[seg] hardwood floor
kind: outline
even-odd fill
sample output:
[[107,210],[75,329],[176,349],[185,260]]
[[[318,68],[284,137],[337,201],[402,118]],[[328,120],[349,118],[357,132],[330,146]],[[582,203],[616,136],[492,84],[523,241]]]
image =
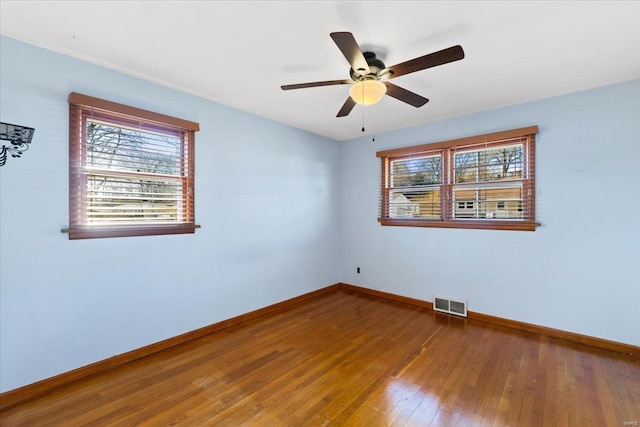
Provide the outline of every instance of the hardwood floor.
[[640,358],[477,321],[435,313],[427,309],[362,294],[336,291],[303,303],[288,310],[252,320],[76,383],[32,401],[0,413],[1,426],[175,425],[270,426],[490,426],[619,426],[640,421]]

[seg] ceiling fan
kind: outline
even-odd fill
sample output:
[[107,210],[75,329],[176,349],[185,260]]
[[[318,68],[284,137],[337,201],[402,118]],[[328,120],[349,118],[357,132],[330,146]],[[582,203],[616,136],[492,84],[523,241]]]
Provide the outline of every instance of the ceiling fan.
[[371,52],[362,52],[352,33],[348,32],[334,32],[329,34],[351,66],[350,73],[351,79],[323,81],[280,86],[282,90],[288,90],[322,86],[350,84],[349,96],[336,116],[343,117],[348,115],[356,104],[370,105],[379,101],[385,94],[418,108],[426,104],[429,100],[415,93],[388,82],[388,80],[407,74],[464,59],[464,50],[458,45],[432,53],[388,67]]

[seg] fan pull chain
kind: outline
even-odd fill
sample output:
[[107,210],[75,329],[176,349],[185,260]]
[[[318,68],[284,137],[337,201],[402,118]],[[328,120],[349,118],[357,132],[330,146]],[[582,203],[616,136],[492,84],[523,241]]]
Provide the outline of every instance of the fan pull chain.
[[372,112],[372,141],[375,142],[375,112]]
[[[362,107],[362,131],[364,134],[365,130],[364,122],[365,110],[365,106],[363,102]],[[364,101],[364,83],[362,86],[362,98]]]

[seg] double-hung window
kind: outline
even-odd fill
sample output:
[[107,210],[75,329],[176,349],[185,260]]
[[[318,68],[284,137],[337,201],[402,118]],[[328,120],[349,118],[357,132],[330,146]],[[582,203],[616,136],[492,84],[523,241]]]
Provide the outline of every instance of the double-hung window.
[[70,204],[70,225],[68,230],[70,239],[192,233],[196,228],[194,206],[194,137],[199,128],[198,123],[188,121],[75,93],[69,96],[70,112]]
[[454,140],[377,152],[382,161],[380,209],[379,222],[383,225],[462,228],[478,228],[533,231],[538,224],[535,220],[535,138],[538,128],[530,127]]

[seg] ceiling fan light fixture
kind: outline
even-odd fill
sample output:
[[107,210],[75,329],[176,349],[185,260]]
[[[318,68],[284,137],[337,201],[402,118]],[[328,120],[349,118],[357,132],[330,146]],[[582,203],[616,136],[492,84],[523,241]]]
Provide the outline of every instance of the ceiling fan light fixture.
[[350,87],[349,94],[355,103],[363,105],[371,105],[379,102],[386,93],[387,87],[382,83],[376,80],[364,80],[355,83]]

